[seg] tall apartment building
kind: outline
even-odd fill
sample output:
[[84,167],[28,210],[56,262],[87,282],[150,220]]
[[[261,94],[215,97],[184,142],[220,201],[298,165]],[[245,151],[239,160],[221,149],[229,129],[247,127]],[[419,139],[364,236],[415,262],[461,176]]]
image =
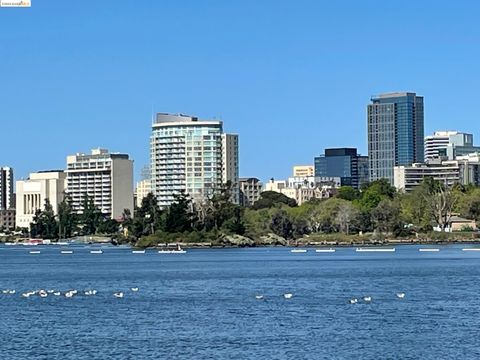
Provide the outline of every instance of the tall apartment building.
[[293,167],[293,177],[309,177],[314,176],[314,166],[310,165],[297,165]]
[[[196,117],[178,114],[178,115],[158,113],[152,126],[151,147],[151,163],[152,189],[161,207],[169,206],[174,200],[174,195],[182,191],[190,195],[195,202],[202,202],[229,180],[238,188],[238,135],[229,136],[223,132],[223,122],[212,120],[200,120]],[[238,189],[234,191],[238,199]]]
[[262,191],[263,185],[258,178],[251,177],[251,178],[239,178],[240,196],[240,204],[243,206],[250,206],[260,199],[260,195]]
[[224,183],[230,182],[232,189],[232,201],[237,204],[239,203],[239,199],[240,195],[239,190],[239,140],[237,134],[222,134],[222,178]]
[[351,186],[358,189],[364,183],[368,182],[368,157],[359,155],[356,148],[331,148],[329,149],[325,149],[325,154],[315,157],[315,177],[339,177],[341,180],[341,186]]
[[480,151],[480,146],[473,146],[473,134],[466,133],[455,131],[437,131],[433,135],[425,136],[425,160],[428,161],[440,157],[445,157],[450,160],[454,160],[456,156],[468,155],[467,154]]
[[152,192],[151,180],[149,179],[145,179],[138,182],[137,182],[135,190],[135,196],[136,206],[140,208],[142,204],[143,199],[150,193]]
[[385,177],[393,185],[393,167],[398,166],[408,166],[414,163],[420,163],[424,161],[424,110],[423,97],[409,92],[383,94],[372,98],[367,108],[368,140],[369,177],[371,182]]
[[0,210],[4,210],[13,209],[15,204],[14,203],[14,180],[13,169],[10,167],[1,167],[0,170]]
[[82,203],[86,195],[93,199],[95,205],[104,215],[116,219],[121,219],[124,209],[129,209],[133,215],[134,206],[133,185],[133,162],[127,154],[111,153],[104,149],[93,149],[90,154],[79,153],[67,157],[67,193],[71,197],[73,210],[77,213],[82,213],[83,209]]
[[48,199],[56,215],[58,208],[58,204],[63,201],[66,187],[66,174],[61,170],[52,170],[50,171],[42,171],[30,174],[27,180],[16,180],[16,188],[17,192],[16,201],[16,214],[15,218],[16,226],[24,228],[29,228],[36,211],[44,208],[46,199]]

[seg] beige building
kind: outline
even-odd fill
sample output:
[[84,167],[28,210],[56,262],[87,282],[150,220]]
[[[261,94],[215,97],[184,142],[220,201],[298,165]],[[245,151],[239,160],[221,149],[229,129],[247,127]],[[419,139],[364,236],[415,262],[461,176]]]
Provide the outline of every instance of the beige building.
[[50,202],[56,215],[58,208],[58,204],[63,201],[66,183],[66,174],[62,171],[54,170],[56,171],[43,171],[35,173],[31,173],[27,180],[20,180],[16,181],[16,212],[15,221],[17,227],[29,228],[36,211],[44,208],[46,198]]
[[240,190],[240,204],[243,206],[250,206],[260,199],[260,195],[262,191],[263,184],[261,182],[258,178],[250,178],[239,178]]
[[145,197],[150,193],[152,192],[151,180],[149,179],[145,179],[138,182],[137,183],[135,193],[136,197],[136,205],[137,207],[141,207],[142,202]]
[[314,166],[312,165],[298,165],[293,167],[293,177],[313,177],[314,175]]
[[95,206],[106,216],[120,220],[125,209],[129,209],[132,214],[134,209],[133,182],[133,162],[127,154],[110,153],[105,149],[93,149],[90,154],[79,153],[67,157],[67,192],[71,198],[72,202],[72,208],[76,213],[81,214],[83,210],[82,204],[86,195],[93,199]]
[[227,134],[223,133],[222,136],[222,181],[225,183],[230,182],[232,187],[232,201],[237,204],[239,203],[239,163],[239,152],[238,135],[234,134]]

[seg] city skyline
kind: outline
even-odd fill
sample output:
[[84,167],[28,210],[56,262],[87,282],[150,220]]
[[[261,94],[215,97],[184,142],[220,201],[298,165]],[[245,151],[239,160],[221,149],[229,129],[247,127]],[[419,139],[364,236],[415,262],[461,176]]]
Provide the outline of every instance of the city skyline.
[[[2,163],[14,167],[18,178],[26,177],[30,172],[63,167],[64,155],[82,149],[102,147],[131,154],[135,162],[135,176],[137,180],[140,169],[149,162],[148,140],[152,112],[183,113],[224,120],[226,131],[241,135],[240,176],[285,178],[294,164],[311,164],[325,147],[356,147],[361,154],[367,154],[365,108],[371,95],[395,91],[413,91],[425,97],[425,135],[439,129],[455,128],[479,136],[475,123],[479,113],[474,104],[479,75],[475,62],[477,50],[472,44],[479,36],[474,15],[477,4],[451,4],[432,6],[427,3],[417,4],[413,13],[406,7],[374,2],[350,3],[346,6],[305,1],[302,6],[288,2],[242,3],[231,5],[211,2],[184,7],[171,3],[143,3],[117,6],[107,1],[88,5],[51,1],[34,3],[27,9],[5,9],[0,15],[0,32],[11,40],[11,29],[15,29],[15,41],[4,41],[0,76],[4,85],[0,91],[3,101],[0,113],[4,133],[11,134],[1,142]],[[414,42],[385,42],[396,37],[419,39]],[[250,20],[248,28],[238,19],[247,14]],[[42,152],[32,151],[41,144]],[[97,21],[90,21],[92,13]],[[462,14],[462,21],[455,21]]]

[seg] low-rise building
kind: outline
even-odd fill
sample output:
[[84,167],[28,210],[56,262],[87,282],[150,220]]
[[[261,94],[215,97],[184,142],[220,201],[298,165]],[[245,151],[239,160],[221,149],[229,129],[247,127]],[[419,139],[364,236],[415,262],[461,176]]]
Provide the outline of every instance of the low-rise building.
[[43,210],[45,202],[48,199],[56,215],[58,211],[58,204],[63,201],[66,184],[66,174],[61,170],[52,170],[50,171],[42,171],[30,174],[28,179],[16,181],[16,207],[15,222],[17,227],[25,228],[29,228],[37,210]]
[[261,181],[257,178],[252,177],[248,178],[239,178],[240,198],[240,204],[243,206],[250,206],[260,199],[260,195],[262,191],[263,185]]

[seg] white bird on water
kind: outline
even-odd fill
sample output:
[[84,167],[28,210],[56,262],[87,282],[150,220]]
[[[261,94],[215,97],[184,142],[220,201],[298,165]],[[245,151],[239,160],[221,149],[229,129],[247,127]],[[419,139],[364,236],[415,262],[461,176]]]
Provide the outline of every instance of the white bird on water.
[[362,298],[364,299],[363,300],[366,302],[371,302],[372,299],[371,296],[366,296]]
[[264,298],[263,295],[255,295],[255,298],[258,300],[260,300]]
[[114,296],[114,297],[118,298],[122,298],[124,297],[124,293],[122,292],[118,292],[113,294]]
[[405,297],[405,293],[397,293],[396,296],[401,299],[403,299]]
[[351,304],[355,304],[358,303],[358,299],[357,298],[353,298],[349,300],[350,305]]
[[139,288],[137,287],[132,287],[131,290],[133,292],[138,292],[139,290]]
[[54,292],[53,295],[55,296],[59,296],[62,294],[59,292]]
[[285,299],[291,299],[293,296],[293,294],[291,293],[286,293],[283,295]]

